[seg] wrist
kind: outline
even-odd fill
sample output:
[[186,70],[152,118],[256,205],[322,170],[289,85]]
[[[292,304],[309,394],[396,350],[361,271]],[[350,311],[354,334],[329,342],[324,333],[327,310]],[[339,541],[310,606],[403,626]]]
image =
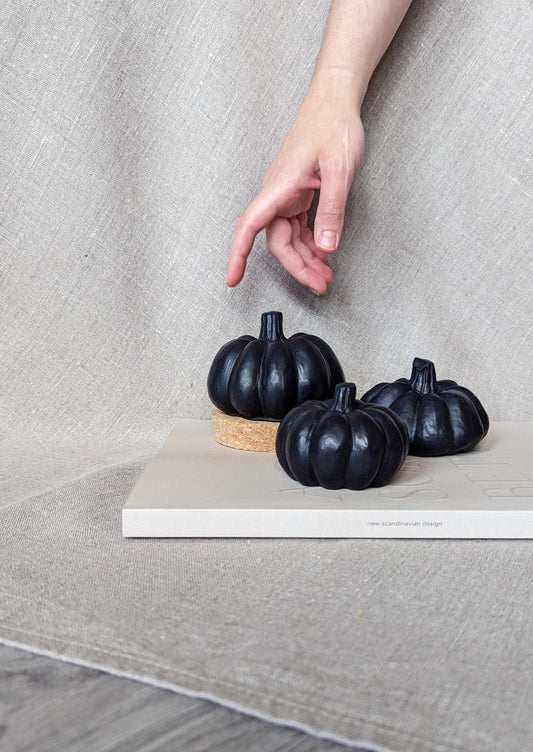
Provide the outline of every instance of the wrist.
[[312,98],[316,96],[320,98],[337,99],[341,104],[348,107],[359,115],[368,85],[368,79],[348,66],[327,64],[316,67],[307,95]]

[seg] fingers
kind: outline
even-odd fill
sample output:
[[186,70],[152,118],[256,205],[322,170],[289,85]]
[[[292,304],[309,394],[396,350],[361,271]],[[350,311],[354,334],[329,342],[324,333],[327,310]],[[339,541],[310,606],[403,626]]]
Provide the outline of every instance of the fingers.
[[319,185],[318,178],[314,175],[306,181],[285,181],[281,180],[272,187],[264,188],[246,210],[237,223],[229,258],[226,276],[226,284],[231,287],[237,285],[243,277],[245,271],[247,259],[251,251],[256,235],[264,229],[268,227],[275,217],[289,217],[296,216],[310,207],[313,198],[315,186]]
[[343,227],[346,202],[353,176],[347,173],[346,169],[334,163],[325,163],[321,168],[321,184],[319,200],[314,225],[314,239],[318,248],[325,252],[330,253],[336,250],[338,246]]
[[[292,246],[301,257],[307,267],[321,276],[325,280],[326,286],[333,280],[333,273],[331,269],[327,264],[329,256],[317,248],[314,242],[312,232],[307,226],[307,215],[304,213],[291,220],[292,234]],[[326,290],[320,282],[320,291],[314,290],[320,294]]]
[[[251,250],[256,236],[261,230],[266,229],[268,249],[295,279],[318,295],[322,295],[333,278],[333,273],[327,264],[328,254],[316,246],[311,230],[307,227],[307,214],[303,211],[295,217],[287,218],[278,215],[279,203],[273,199],[271,195],[263,191],[250,205],[237,224],[229,259],[226,277],[226,283],[229,287],[237,285],[243,277],[248,256]],[[311,195],[306,198],[306,203],[310,203]]]
[[316,248],[310,231],[306,224],[306,214],[290,219],[276,217],[267,228],[267,242],[270,253],[275,256],[289,273],[299,282],[313,291],[317,295],[322,295],[333,278],[333,273],[325,262],[328,256]]

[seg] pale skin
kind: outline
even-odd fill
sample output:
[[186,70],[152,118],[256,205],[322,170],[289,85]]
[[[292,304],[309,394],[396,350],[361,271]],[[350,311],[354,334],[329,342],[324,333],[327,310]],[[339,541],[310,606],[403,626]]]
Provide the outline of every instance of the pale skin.
[[[226,284],[232,288],[243,279],[247,260],[257,235],[265,229],[268,250],[296,280],[316,294],[321,296],[332,282],[333,274],[328,264],[329,257],[338,247],[342,232],[348,193],[362,160],[364,149],[364,132],[360,114],[362,103],[373,72],[396,32],[412,0],[333,0],[321,49],[309,89],[293,125],[263,180],[262,189],[237,222],[227,269]],[[309,228],[307,215],[316,191],[320,191],[313,232]]]

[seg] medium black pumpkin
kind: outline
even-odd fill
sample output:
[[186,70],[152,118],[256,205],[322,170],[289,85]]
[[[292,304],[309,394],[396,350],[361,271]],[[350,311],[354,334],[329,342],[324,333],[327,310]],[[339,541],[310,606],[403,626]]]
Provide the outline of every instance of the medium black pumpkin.
[[487,433],[489,426],[489,420],[486,412],[478,398],[469,390],[450,380],[437,381],[434,364],[429,360],[414,358],[410,379],[401,378],[391,383],[385,382],[378,384],[363,395],[362,400],[388,407],[398,414],[407,425],[411,444],[409,453],[421,456],[439,456],[469,451],[474,448]]
[[336,384],[344,380],[343,370],[331,347],[319,337],[303,333],[297,333],[288,338],[284,336],[282,326],[282,314],[278,312],[262,313],[259,339],[246,334],[225,344],[215,356],[208,375],[207,384],[209,396],[214,405],[227,414],[236,415],[251,419],[281,420],[292,408],[310,399],[326,399],[332,395]]
[[403,464],[408,450],[409,440],[406,426],[393,411],[377,405],[366,404],[356,399],[356,389],[354,383],[341,383],[336,386],[333,399],[322,401],[312,400],[293,409],[281,422],[276,436],[276,454],[280,464],[290,477],[307,486],[321,486],[327,489],[347,488],[353,490],[360,490],[370,486],[383,486],[391,480]]

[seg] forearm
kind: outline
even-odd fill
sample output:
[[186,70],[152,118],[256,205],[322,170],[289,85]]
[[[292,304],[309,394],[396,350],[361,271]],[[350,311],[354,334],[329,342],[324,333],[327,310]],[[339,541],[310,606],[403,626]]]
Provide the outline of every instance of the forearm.
[[342,79],[351,89],[356,105],[361,106],[371,77],[377,65],[393,38],[412,0],[333,0],[325,33],[312,82],[311,88],[333,79]]

